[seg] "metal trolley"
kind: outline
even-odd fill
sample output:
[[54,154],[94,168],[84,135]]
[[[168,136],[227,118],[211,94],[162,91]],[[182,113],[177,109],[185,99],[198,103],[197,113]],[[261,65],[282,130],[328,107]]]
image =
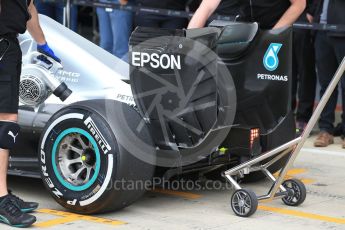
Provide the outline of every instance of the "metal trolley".
[[[237,216],[244,217],[248,217],[252,215],[256,212],[258,205],[258,201],[270,201],[274,199],[282,198],[284,203],[289,206],[297,206],[303,203],[306,197],[306,189],[304,184],[300,180],[294,179],[289,179],[284,181],[284,179],[299,153],[307,138],[310,134],[320,115],[325,106],[341,79],[345,71],[345,56],[332,80],[314,112],[306,127],[306,128],[301,136],[285,144],[248,161],[224,172],[224,175],[228,182],[232,184],[236,190],[231,197],[231,205],[232,209]],[[260,171],[266,175],[273,184],[266,195],[258,196],[251,190],[241,187],[236,181],[235,177],[250,173],[251,172]],[[279,175],[276,179],[268,169],[271,165],[288,154],[290,154],[290,156],[284,167],[279,171]],[[267,163],[262,163],[263,161],[271,158]]]

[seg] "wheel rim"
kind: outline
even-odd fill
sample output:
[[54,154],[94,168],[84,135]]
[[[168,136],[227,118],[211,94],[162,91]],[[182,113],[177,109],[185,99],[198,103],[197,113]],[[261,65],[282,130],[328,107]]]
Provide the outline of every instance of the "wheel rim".
[[82,191],[90,187],[96,180],[99,174],[100,166],[100,153],[96,142],[92,136],[84,130],[76,128],[72,128],[66,130],[59,135],[54,143],[52,155],[52,163],[55,175],[61,184],[62,184],[67,188],[73,191]]
[[287,190],[288,191],[288,195],[282,199],[288,204],[293,204],[291,205],[298,203],[301,198],[301,191],[298,185],[292,181],[286,181],[283,185]]
[[238,191],[234,193],[232,201],[232,206],[235,213],[241,216],[245,216],[246,215],[250,212],[252,204],[252,202],[250,196],[246,192],[242,191]]

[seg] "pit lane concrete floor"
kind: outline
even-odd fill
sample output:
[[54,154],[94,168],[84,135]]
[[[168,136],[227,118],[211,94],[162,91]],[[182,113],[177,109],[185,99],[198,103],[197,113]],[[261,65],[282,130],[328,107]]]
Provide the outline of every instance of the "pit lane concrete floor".
[[[133,205],[121,211],[89,217],[72,214],[60,207],[46,192],[40,180],[15,177],[10,177],[10,187],[19,195],[25,199],[40,202],[40,209],[35,213],[39,222],[31,229],[56,229],[60,230],[69,229],[163,229],[235,229],[253,229],[257,230],[270,228],[283,229],[345,229],[345,150],[341,149],[340,144],[341,140],[337,139],[335,144],[327,148],[317,149],[311,146],[315,137],[310,137],[294,165],[294,169],[289,172],[289,177],[296,177],[301,179],[306,183],[308,194],[305,203],[299,207],[286,207],[279,199],[269,203],[261,203],[257,212],[250,218],[240,218],[234,215],[229,205],[229,201],[231,194],[231,190],[211,191],[199,190],[178,192],[174,191],[162,191],[148,192],[143,198]],[[251,188],[258,193],[266,191],[268,183],[264,181],[243,186]],[[0,229],[13,229],[1,224]]]

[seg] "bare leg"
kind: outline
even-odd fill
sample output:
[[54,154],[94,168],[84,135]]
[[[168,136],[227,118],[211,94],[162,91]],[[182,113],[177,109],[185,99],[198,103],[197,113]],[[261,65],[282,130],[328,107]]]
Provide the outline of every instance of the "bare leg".
[[[9,151],[7,150],[0,149],[0,197],[4,196],[8,194],[7,181],[8,159],[9,161]],[[17,114],[1,114],[0,112],[0,120],[5,121],[17,121]]]
[[0,197],[2,197],[8,194],[7,181],[7,173],[8,165],[9,151],[7,150],[0,149]]

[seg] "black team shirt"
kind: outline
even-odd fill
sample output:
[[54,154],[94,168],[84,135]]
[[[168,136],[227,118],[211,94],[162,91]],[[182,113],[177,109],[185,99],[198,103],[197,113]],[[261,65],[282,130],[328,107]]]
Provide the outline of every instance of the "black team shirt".
[[30,15],[28,11],[28,6],[30,2],[30,0],[26,1],[27,0],[0,0],[1,7],[0,18],[0,35],[24,33],[26,30],[26,26],[27,22],[30,18]]
[[217,10],[217,13],[222,15],[235,16],[239,15],[241,21],[254,22],[254,21],[259,23],[261,28],[266,29],[271,29],[279,20],[290,6],[291,5],[290,0],[222,0]]
[[186,7],[187,0],[137,0],[136,2],[141,5],[146,7],[159,8],[165,9],[180,10],[185,10],[185,5]]

